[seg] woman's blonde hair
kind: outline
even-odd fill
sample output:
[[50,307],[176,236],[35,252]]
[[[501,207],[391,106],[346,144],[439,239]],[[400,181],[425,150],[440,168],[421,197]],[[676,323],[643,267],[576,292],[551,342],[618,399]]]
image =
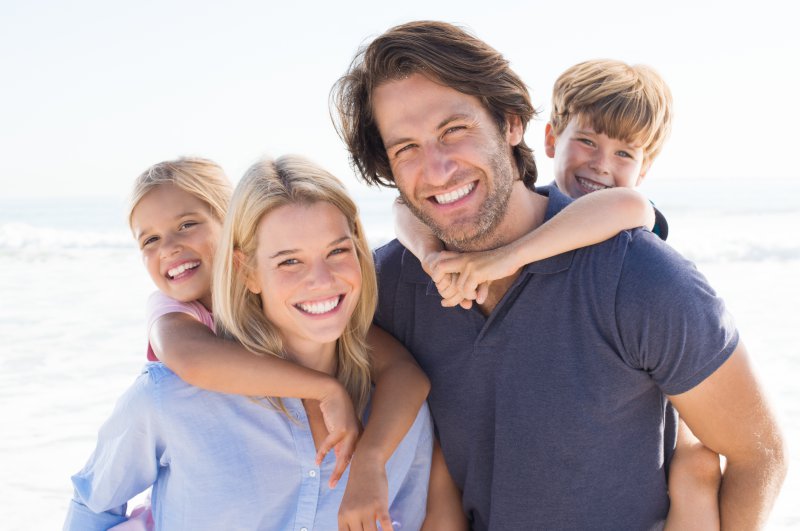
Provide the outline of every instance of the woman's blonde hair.
[[211,160],[195,157],[182,157],[177,159],[158,163],[150,167],[138,176],[134,184],[129,203],[128,218],[129,226],[135,208],[145,195],[159,186],[166,184],[171,184],[201,200],[209,207],[211,215],[222,224],[230,200],[232,188],[230,182],[222,168]]
[[[340,181],[328,172],[299,156],[285,156],[274,160],[264,159],[251,166],[236,187],[223,227],[221,239],[214,262],[213,298],[218,335],[236,340],[254,354],[287,358],[278,330],[265,316],[260,296],[251,292],[246,285],[248,271],[254,271],[258,239],[257,228],[262,217],[280,206],[294,204],[307,205],[319,202],[329,203],[338,208],[347,220],[361,269],[362,287],[354,312],[336,346],[338,367],[336,376],[348,392],[358,413],[362,413],[370,392],[370,367],[366,335],[372,322],[377,300],[377,286],[373,261],[358,215],[357,208]],[[286,413],[286,408],[279,398],[269,398],[270,402]]]

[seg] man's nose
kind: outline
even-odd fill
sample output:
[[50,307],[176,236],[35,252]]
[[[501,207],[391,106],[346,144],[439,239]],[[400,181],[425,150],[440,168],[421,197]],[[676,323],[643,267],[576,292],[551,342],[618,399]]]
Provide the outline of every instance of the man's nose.
[[424,171],[427,184],[436,186],[448,183],[457,169],[457,164],[452,158],[448,152],[447,147],[438,142],[431,142],[425,146],[424,153]]

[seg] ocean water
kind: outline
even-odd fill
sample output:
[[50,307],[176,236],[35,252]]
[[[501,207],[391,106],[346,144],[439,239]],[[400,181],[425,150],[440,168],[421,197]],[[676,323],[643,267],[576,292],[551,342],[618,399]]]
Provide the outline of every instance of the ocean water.
[[[0,349],[0,419],[5,430],[0,442],[0,514],[3,530],[57,529],[61,525],[71,493],[69,476],[81,467],[93,448],[97,429],[113,408],[114,402],[135,377],[145,360],[144,303],[152,289],[126,227],[122,199],[37,200],[11,201],[0,199]],[[800,291],[800,240],[794,231],[800,224],[800,181],[760,182],[758,189],[717,181],[667,181],[649,184],[646,191],[670,220],[670,244],[697,264],[730,306],[766,389],[778,410],[794,463],[800,461],[800,351],[796,337]],[[371,242],[376,245],[391,238],[390,194],[360,189],[354,191]],[[769,529],[790,529],[800,527],[800,472],[792,469],[769,523]]]

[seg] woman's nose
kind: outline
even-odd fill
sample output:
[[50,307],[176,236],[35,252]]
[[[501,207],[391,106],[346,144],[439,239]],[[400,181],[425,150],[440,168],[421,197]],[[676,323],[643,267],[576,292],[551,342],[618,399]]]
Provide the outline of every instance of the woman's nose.
[[334,277],[332,269],[325,259],[315,260],[309,272],[308,280],[311,286],[323,288],[329,286],[333,283]]

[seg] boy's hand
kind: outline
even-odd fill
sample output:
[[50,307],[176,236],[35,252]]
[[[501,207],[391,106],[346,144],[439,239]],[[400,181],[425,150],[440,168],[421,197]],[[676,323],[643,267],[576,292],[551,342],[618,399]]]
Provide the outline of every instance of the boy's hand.
[[340,531],[363,530],[372,530],[376,529],[375,521],[379,522],[383,530],[392,530],[393,526],[388,510],[388,482],[385,471],[385,467],[379,460],[367,458],[360,462],[357,457],[352,463],[346,489],[339,509],[338,522]]
[[330,450],[334,449],[336,457],[336,463],[329,484],[331,488],[335,487],[351,460],[353,455],[356,443],[360,434],[360,424],[356,416],[352,402],[344,387],[337,382],[329,392],[320,397],[320,410],[329,434],[319,446],[316,457],[316,462],[318,466]]
[[509,247],[503,247],[488,251],[464,253],[441,252],[431,264],[434,280],[441,279],[449,279],[449,284],[445,293],[439,290],[445,300],[441,303],[446,306],[453,306],[460,303],[464,307],[463,301],[475,301],[479,304],[484,302],[488,294],[488,287],[491,281],[507,277],[515,272],[518,267],[514,260],[513,248]]

